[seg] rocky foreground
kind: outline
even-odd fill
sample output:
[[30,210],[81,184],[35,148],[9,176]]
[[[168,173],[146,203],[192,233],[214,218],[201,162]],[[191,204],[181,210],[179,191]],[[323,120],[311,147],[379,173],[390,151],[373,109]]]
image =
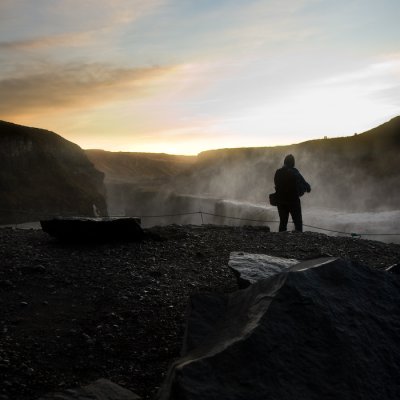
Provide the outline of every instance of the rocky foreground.
[[388,244],[358,239],[328,236],[315,233],[271,233],[264,227],[174,226],[150,228],[143,242],[93,245],[61,244],[40,231],[0,229],[0,399],[35,399],[46,393],[89,383],[100,378],[107,378],[147,399],[154,395],[161,384],[170,363],[179,357],[185,322],[185,314],[190,294],[202,292],[228,293],[238,289],[237,282],[228,267],[229,254],[233,251],[260,253],[303,260],[324,256],[339,257],[380,269],[385,269],[400,261],[400,245]]

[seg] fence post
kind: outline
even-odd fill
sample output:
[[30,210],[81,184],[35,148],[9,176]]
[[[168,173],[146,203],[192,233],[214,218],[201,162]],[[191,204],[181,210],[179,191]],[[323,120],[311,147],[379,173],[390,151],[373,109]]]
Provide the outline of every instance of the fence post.
[[203,215],[202,211],[199,211],[201,218],[201,225],[204,225]]

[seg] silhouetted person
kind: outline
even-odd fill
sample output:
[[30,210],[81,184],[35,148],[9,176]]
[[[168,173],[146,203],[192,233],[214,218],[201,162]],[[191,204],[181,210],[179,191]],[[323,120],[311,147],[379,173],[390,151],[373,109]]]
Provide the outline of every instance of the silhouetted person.
[[284,158],[284,166],[276,171],[274,178],[275,187],[277,195],[277,206],[280,219],[279,231],[282,232],[287,230],[287,225],[290,213],[296,230],[302,232],[303,228],[302,215],[300,197],[306,192],[311,192],[311,187],[305,180],[298,170],[294,168],[295,162],[293,155],[289,154]]

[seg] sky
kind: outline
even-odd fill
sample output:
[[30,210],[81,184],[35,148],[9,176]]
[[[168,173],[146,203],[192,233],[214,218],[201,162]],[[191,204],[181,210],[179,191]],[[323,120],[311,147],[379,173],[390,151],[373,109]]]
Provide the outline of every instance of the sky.
[[0,120],[51,130],[84,148],[96,148],[114,151],[159,152],[174,154],[196,154],[204,150],[222,148],[285,145],[323,137],[347,136],[373,128],[400,114],[400,0],[86,0],[0,0]]

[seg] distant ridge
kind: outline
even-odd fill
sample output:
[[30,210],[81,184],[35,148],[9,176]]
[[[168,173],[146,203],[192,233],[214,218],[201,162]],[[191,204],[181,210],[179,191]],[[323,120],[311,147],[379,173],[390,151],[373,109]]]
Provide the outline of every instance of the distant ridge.
[[231,153],[235,153],[257,151],[263,152],[266,150],[277,149],[283,149],[292,148],[296,146],[304,146],[311,143],[317,143],[328,140],[329,141],[342,141],[350,139],[348,138],[363,137],[366,141],[365,137],[371,135],[381,135],[382,139],[374,138],[374,140],[383,141],[387,143],[393,140],[394,143],[398,144],[399,139],[400,121],[400,116],[397,116],[378,126],[367,131],[347,136],[342,136],[330,138],[313,139],[289,145],[265,146],[250,147],[230,148],[226,148],[212,149],[203,151],[198,154],[198,158],[207,158],[212,154],[216,154],[221,155]]
[[148,153],[126,152],[113,152],[101,150],[86,150],[87,156],[95,166],[105,174],[106,182],[139,182],[144,183],[148,181],[164,181],[179,174],[196,161],[196,156],[171,155],[163,153]]
[[[366,132],[351,136],[323,139],[318,139],[307,141],[292,145],[277,146],[230,148],[223,148],[203,151],[196,156],[174,155],[163,153],[122,152],[114,152],[97,149],[84,150],[95,167],[104,173],[107,182],[131,182],[152,184],[151,181],[162,182],[169,181],[180,175],[196,174],[196,171],[201,173],[203,168],[207,168],[207,164],[220,164],[226,161],[238,162],[266,156],[274,159],[288,151],[296,151],[306,149],[331,147],[337,151],[345,151],[348,144],[354,142],[366,147],[371,140],[383,150],[392,145],[399,146],[400,115],[383,124]],[[279,164],[281,160],[275,160]]]

